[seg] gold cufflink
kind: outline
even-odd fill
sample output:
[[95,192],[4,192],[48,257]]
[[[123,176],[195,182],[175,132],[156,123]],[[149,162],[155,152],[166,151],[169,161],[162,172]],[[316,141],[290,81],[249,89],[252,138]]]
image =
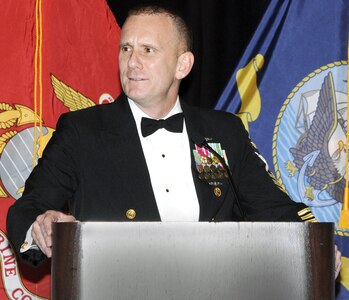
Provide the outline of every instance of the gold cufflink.
[[131,220],[135,218],[136,217],[136,213],[134,209],[130,209],[126,211],[126,217]]
[[24,242],[21,246],[21,249],[26,249],[28,246],[28,242]]

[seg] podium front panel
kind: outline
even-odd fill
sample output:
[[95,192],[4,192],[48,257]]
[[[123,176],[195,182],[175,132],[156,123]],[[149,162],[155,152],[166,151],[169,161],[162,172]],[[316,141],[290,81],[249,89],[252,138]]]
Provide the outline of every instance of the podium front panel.
[[52,266],[52,299],[120,299],[124,300],[149,299],[179,299],[183,300],[228,299],[246,300],[265,299],[271,300],[334,299],[333,225],[328,223],[255,223],[251,222],[207,223],[180,223],[142,222],[128,223],[89,222],[85,223],[57,223],[54,227],[54,240]]

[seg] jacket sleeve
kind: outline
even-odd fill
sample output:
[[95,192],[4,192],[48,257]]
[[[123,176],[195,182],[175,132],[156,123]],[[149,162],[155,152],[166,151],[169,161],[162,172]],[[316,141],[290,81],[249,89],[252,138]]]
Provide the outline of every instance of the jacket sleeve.
[[308,207],[302,203],[298,203],[290,199],[286,191],[283,187],[277,180],[269,169],[266,162],[250,139],[248,134],[240,120],[237,123],[235,132],[239,135],[238,139],[240,142],[238,150],[234,155],[238,155],[239,159],[235,161],[233,168],[233,177],[237,184],[237,188],[240,202],[246,214],[247,220],[252,221],[307,221],[314,222],[316,220]]
[[31,173],[25,184],[25,189],[23,194],[9,209],[7,217],[7,230],[8,236],[18,255],[31,264],[36,265],[45,259],[45,257],[40,250],[29,250],[24,253],[20,253],[20,249],[29,228],[35,220],[37,216],[48,210],[54,210],[63,211],[67,206],[67,201],[71,199],[77,184],[76,175],[77,169],[77,164],[74,158],[75,152],[74,146],[78,138],[76,131],[66,115],[62,115],[57,123],[57,127],[43,154],[43,157],[39,159],[38,163]]

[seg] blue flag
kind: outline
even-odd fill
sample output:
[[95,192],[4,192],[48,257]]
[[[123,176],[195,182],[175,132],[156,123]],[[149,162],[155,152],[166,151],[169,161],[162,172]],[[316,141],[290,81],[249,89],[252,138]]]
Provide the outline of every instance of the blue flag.
[[[345,150],[347,129],[348,77],[348,56],[349,0],[314,0],[310,1],[298,0],[272,0],[238,65],[216,105],[216,109],[232,112],[240,116],[247,130],[278,179],[294,201],[304,203],[310,207],[313,213],[319,221],[338,223],[342,205],[345,182]],[[349,273],[348,256],[349,243],[348,232],[338,231],[337,241],[339,246],[343,251],[343,266],[340,279],[341,285],[336,299],[349,299]]]

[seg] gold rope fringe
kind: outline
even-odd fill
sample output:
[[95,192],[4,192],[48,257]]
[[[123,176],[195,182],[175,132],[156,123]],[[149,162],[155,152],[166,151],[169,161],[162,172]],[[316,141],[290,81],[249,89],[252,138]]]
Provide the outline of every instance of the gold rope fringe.
[[[36,117],[34,119],[34,142],[32,164],[33,169],[36,165],[37,159],[37,148],[41,140],[42,136],[42,114],[43,96],[42,73],[42,39],[43,35],[42,28],[42,0],[36,0],[35,7],[35,44],[34,67],[34,96],[33,94],[34,110],[35,116],[36,116],[39,115],[39,139],[37,135],[37,121]],[[38,113],[38,101],[39,103],[39,114]]]

